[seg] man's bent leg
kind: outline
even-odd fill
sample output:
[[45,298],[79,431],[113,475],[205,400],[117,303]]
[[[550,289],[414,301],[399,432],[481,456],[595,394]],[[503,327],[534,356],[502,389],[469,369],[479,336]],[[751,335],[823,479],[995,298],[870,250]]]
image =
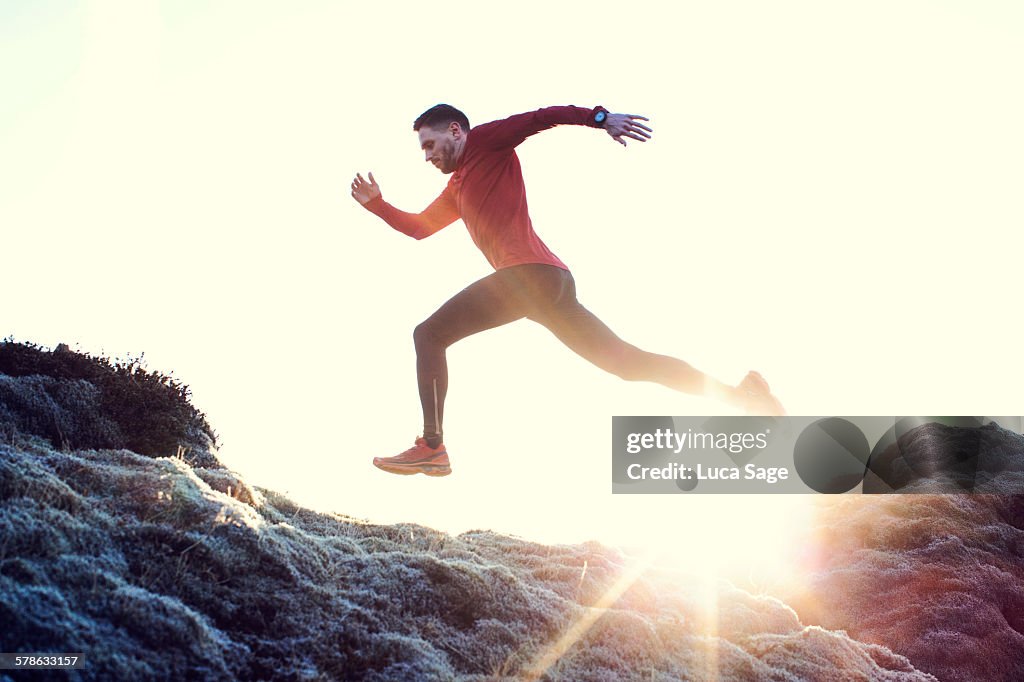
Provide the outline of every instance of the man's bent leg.
[[424,420],[424,436],[432,447],[436,448],[442,439],[443,429],[444,403],[448,386],[446,350],[452,344],[475,333],[500,326],[524,317],[527,311],[521,292],[507,270],[500,270],[466,287],[444,304],[426,320],[416,327],[414,336],[417,358],[417,379]]

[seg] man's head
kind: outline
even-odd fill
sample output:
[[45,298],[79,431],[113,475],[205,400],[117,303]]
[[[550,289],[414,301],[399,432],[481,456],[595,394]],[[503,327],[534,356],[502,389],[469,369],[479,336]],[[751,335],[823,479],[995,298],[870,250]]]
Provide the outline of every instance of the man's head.
[[424,152],[426,161],[433,163],[442,173],[449,174],[454,171],[470,128],[468,119],[461,111],[447,104],[439,104],[422,113],[413,124],[413,130],[418,132],[420,145]]

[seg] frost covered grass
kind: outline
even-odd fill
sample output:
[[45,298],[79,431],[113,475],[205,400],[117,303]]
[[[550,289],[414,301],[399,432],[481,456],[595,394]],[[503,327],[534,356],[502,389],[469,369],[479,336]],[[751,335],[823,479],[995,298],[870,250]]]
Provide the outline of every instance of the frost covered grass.
[[[275,492],[250,486],[210,454],[214,436],[180,384],[137,366],[5,342],[0,352],[0,652],[85,652],[86,668],[72,673],[48,671],[37,679],[298,680],[588,680],[923,680],[1024,679],[1024,501],[1014,495],[841,497],[826,502],[798,592],[780,599],[751,595],[724,582],[714,586],[665,566],[641,561],[596,543],[548,546],[484,530],[453,536],[412,524],[384,526],[301,508]],[[979,479],[994,494],[1008,481],[1019,491],[1024,449],[1017,435],[991,431],[980,439],[1001,453]],[[910,433],[901,451],[888,454],[893,471],[905,472],[948,455],[949,440],[962,434]],[[938,454],[914,444],[941,444]]]
[[[823,497],[816,529],[805,545],[814,549],[804,568],[803,590],[786,598],[806,621],[845,631],[858,640],[883,644],[944,681],[1024,680],[1024,496],[1017,493],[1024,488],[1024,436],[990,425],[975,430],[930,424],[907,434],[895,450],[886,454],[894,471],[923,472],[958,469],[951,466],[937,467],[936,462],[967,451],[972,457],[957,460],[960,469],[970,465],[973,486],[984,494],[920,494]],[[963,482],[954,479],[940,482],[946,489]],[[918,484],[905,475],[908,487]]]
[[[788,606],[721,585],[712,618],[707,611],[706,596],[668,568],[652,566],[602,601],[632,565],[629,558],[602,545],[545,546],[483,530],[454,537],[415,525],[381,526],[303,509],[271,491],[254,489],[226,469],[193,468],[179,458],[148,458],[123,450],[61,452],[36,439],[0,445],[0,538],[0,649],[7,651],[83,651],[89,663],[82,679],[541,680],[711,680],[715,679],[832,680],[839,670],[846,679],[932,680],[885,647],[856,641],[842,633],[804,626]],[[567,641],[564,635],[582,621],[589,626]],[[548,655],[559,641],[565,649]]]

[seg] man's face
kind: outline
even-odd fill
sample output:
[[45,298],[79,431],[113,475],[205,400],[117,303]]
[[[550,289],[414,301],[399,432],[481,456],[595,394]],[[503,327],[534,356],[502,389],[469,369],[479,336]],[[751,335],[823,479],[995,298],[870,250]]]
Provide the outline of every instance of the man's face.
[[451,174],[456,168],[456,140],[461,131],[457,124],[452,124],[447,127],[438,130],[425,126],[421,127],[418,132],[421,149],[424,151],[426,161],[432,163],[444,174]]

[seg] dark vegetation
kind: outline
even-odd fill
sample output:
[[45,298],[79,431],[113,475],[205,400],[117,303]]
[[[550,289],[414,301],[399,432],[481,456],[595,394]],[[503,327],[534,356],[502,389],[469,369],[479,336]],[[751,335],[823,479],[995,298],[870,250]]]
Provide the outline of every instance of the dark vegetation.
[[116,360],[72,351],[63,343],[52,352],[34,344],[0,340],[0,435],[16,432],[41,436],[55,447],[69,449],[98,448],[123,448],[152,457],[176,455],[183,451],[189,462],[204,466],[217,465],[209,450],[216,447],[216,436],[202,413],[191,404],[189,388],[169,375],[145,369],[143,358]]

